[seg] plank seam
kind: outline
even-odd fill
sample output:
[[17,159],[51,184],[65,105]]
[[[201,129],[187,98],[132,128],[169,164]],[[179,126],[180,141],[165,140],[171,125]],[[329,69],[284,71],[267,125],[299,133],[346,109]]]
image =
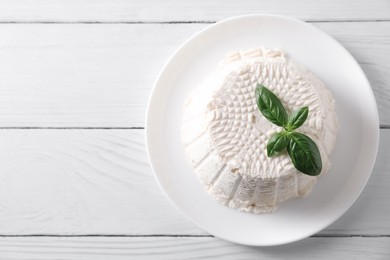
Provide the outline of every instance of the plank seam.
[[36,126],[28,127],[14,127],[10,126],[12,127],[0,127],[0,130],[46,130],[44,129],[53,130],[81,130],[79,129],[86,130],[135,130],[141,130],[146,128],[144,127],[34,127]]
[[1,238],[14,237],[77,237],[127,237],[215,237],[211,235],[183,235],[177,234],[179,235],[171,234],[160,234],[140,235],[128,235],[108,234],[95,234],[75,235],[68,235],[48,234],[40,234],[20,235],[0,235]]
[[[179,21],[181,20],[175,21],[1,21],[0,19],[0,24],[212,24],[218,22],[219,20],[204,20],[196,21],[198,20],[186,21]],[[374,20],[376,19],[356,20],[352,19],[350,20],[303,20],[309,23],[359,23],[376,22],[374,23],[381,22],[390,22],[390,19],[382,19]]]
[[342,237],[350,238],[348,237],[367,238],[386,237],[390,237],[390,235],[385,234],[381,234],[365,235],[359,235],[353,234],[353,235],[335,234],[317,234],[319,235],[314,235],[310,237],[325,237],[323,238],[332,237],[337,237],[344,238]]
[[[141,237],[193,237],[197,237],[201,238],[206,237],[215,237],[212,235],[189,235],[161,234],[139,235],[128,235],[106,234],[96,234],[74,235],[67,235],[45,234],[32,234],[30,235],[0,235],[0,238],[27,237],[67,237],[71,238],[95,237],[136,237],[134,238]],[[352,237],[365,238],[371,238],[390,237],[390,235],[383,234],[365,235],[359,235],[353,234],[349,235],[345,234],[320,234],[314,235],[309,237],[329,237],[329,238],[333,237],[348,238]]]
[[[79,127],[75,126],[55,127],[49,127],[45,126],[41,127],[37,126],[32,126],[22,127],[10,126],[8,127],[0,127],[0,130],[46,130],[44,129],[53,130],[78,130],[82,129],[89,130],[143,130],[146,128],[141,126],[129,127]],[[390,129],[390,125],[380,125],[379,129]]]

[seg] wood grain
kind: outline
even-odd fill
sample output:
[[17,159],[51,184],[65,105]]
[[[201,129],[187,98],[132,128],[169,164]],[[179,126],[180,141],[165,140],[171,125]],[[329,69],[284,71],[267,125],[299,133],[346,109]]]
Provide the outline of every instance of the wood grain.
[[[207,26],[206,24],[27,24],[2,24],[0,28],[0,127],[144,127],[144,118],[147,102],[153,83],[166,60],[183,41],[194,33]],[[390,88],[388,78],[390,67],[390,22],[361,22],[357,23],[315,23],[316,26],[336,37],[357,59],[370,80],[376,96],[382,125],[390,125]]]
[[[146,158],[143,134],[142,130],[0,130],[0,137],[0,174],[0,235],[46,234],[63,235],[79,234],[122,235],[205,235],[206,233],[191,223],[174,209],[163,195],[154,178]],[[390,141],[390,130],[381,130],[382,136],[378,159],[372,176],[366,188],[354,206],[340,219],[319,235],[390,235],[390,208],[388,200],[390,193],[388,186],[390,182],[390,164],[387,154]]]
[[383,260],[390,258],[390,237],[371,238],[359,237],[346,238],[342,237],[331,238],[325,237],[312,237],[296,243],[282,246],[264,248],[258,247],[249,247],[233,244],[216,238],[206,237],[182,237],[178,238],[164,237],[128,237],[118,238],[112,237],[108,238],[98,237],[72,238],[23,237],[19,238],[0,238],[0,259],[43,259],[144,259],[264,259],[379,259]]
[[2,163],[0,167],[0,234],[142,234],[179,233],[197,233],[201,232],[173,209],[162,194],[150,171],[145,154],[143,131],[107,130],[3,130],[0,134],[0,156]]
[[273,13],[292,16],[306,20],[314,21],[355,20],[390,20],[390,3],[385,0],[371,0],[368,5],[365,0],[319,0],[315,1],[305,0],[297,0],[292,2],[287,0],[260,1],[254,0],[229,1],[213,0],[182,1],[178,0],[161,1],[155,0],[134,0],[130,1],[122,0],[97,0],[93,1],[83,0],[73,1],[51,0],[30,1],[26,0],[1,0],[0,5],[0,22],[112,22],[165,22],[198,21],[216,21],[227,17],[245,14],[268,13]]
[[[255,0],[230,1],[214,0],[180,1],[136,0],[34,0],[0,0],[0,129],[0,137],[0,236],[33,234],[50,235],[54,237],[0,237],[0,259],[243,259],[390,259],[390,206],[389,202],[390,164],[388,158],[390,130],[382,130],[380,147],[375,168],[367,186],[358,200],[347,213],[332,225],[317,235],[290,245],[268,248],[258,248],[235,245],[207,235],[175,210],[164,197],[156,182],[146,159],[143,130],[96,130],[92,128],[119,128],[143,127],[146,104],[153,83],[161,67],[178,46],[191,35],[213,22],[236,15],[259,13],[273,13],[292,16],[311,22],[340,41],[359,62],[372,85],[377,100],[382,127],[390,128],[390,88],[388,78],[390,67],[390,2],[385,0],[317,0],[275,1]],[[124,235],[132,237],[55,237],[72,234]],[[15,129],[20,127],[67,128],[91,128],[83,130]]]

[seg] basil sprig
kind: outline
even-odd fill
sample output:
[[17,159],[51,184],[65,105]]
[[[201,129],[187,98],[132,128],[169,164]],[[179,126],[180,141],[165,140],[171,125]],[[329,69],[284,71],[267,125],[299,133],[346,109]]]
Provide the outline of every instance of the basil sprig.
[[267,147],[267,154],[269,158],[283,152],[287,147],[287,151],[296,169],[305,174],[312,176],[316,176],[320,174],[322,169],[322,162],[319,150],[315,142],[306,135],[295,131],[294,130],[302,126],[308,117],[309,109],[308,107],[303,107],[295,111],[289,116],[281,102],[271,91],[262,85],[258,84],[255,91],[258,108],[265,118],[271,122],[283,128],[282,132],[275,133],[268,142]]

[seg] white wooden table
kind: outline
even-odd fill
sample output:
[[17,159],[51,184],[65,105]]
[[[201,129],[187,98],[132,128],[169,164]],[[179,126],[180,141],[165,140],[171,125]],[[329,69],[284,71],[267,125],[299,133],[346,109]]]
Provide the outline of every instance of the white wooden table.
[[[390,259],[390,0],[353,1],[327,0],[272,1],[268,0],[216,1],[212,0],[174,1],[142,1],[108,0],[90,1],[42,0],[38,1],[16,0],[1,0],[0,6],[0,259],[7,259],[222,259]],[[273,13],[292,16],[309,22],[332,35],[344,45],[359,62],[372,85],[379,108],[381,127],[381,138],[378,157],[373,173],[365,190],[350,210],[330,227],[309,238],[289,245],[267,248],[246,247],[229,243],[211,236],[195,226],[173,208],[159,189],[146,159],[143,128],[146,103],[153,83],[164,62],[187,37],[214,22],[227,17],[251,13]]]

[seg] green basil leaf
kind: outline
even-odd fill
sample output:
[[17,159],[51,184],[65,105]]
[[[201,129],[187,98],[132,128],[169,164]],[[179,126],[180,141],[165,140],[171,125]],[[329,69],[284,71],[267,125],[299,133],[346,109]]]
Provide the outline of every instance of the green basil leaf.
[[314,141],[313,141],[307,136],[301,133],[294,132],[290,134],[290,140],[287,149],[289,155],[296,169],[305,174],[313,176],[316,176],[320,174],[322,169],[322,165],[321,156],[318,148]]
[[309,108],[307,107],[303,107],[293,112],[289,117],[286,129],[289,131],[293,130],[301,126],[306,120],[308,116],[309,110]]
[[276,155],[284,150],[287,146],[289,142],[289,135],[285,132],[281,132],[279,133],[275,133],[269,140],[267,146],[267,153],[268,157],[272,157],[272,156]]
[[277,125],[282,127],[286,126],[288,117],[287,113],[281,102],[272,92],[262,85],[258,84],[255,91],[257,103],[259,109],[263,116],[273,123]]

